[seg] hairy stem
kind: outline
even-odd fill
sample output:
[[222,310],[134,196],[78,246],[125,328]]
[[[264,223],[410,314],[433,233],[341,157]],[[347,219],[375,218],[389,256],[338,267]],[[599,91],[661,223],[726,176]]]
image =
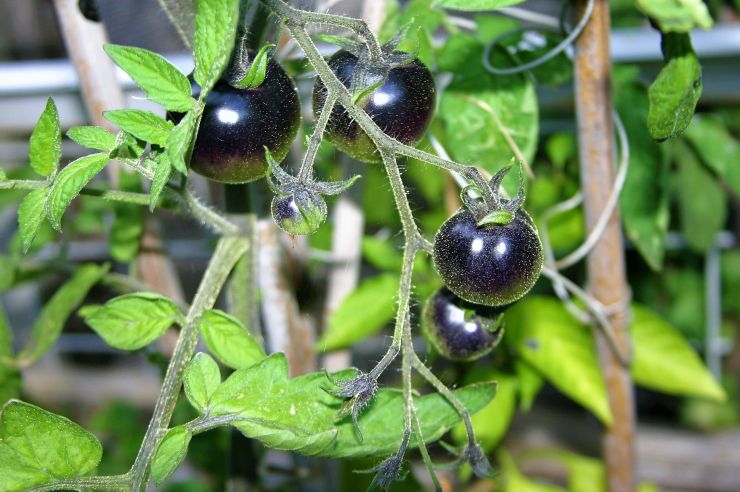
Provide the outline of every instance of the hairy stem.
[[100,476],[63,480],[58,481],[30,489],[29,492],[49,492],[61,490],[87,490],[124,492],[130,490],[130,478],[129,474],[114,476]]
[[220,239],[209,265],[204,275],[187,316],[171,359],[168,366],[161,391],[155,407],[154,414],[150,422],[135,462],[131,470],[132,483],[131,491],[142,491],[146,489],[149,472],[149,466],[159,441],[166,431],[179,395],[185,369],[194,353],[198,337],[198,322],[203,312],[213,306],[221,289],[233,267],[247,248],[247,243],[242,237],[229,237]]
[[298,177],[301,182],[304,182],[310,178],[316,154],[321,143],[330,116],[336,100],[334,96],[328,95],[325,101],[310,140],[310,142],[299,171]]

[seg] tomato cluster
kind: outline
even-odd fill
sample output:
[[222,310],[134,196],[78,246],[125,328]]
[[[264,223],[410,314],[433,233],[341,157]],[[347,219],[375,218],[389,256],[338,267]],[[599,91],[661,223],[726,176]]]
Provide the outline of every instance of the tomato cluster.
[[[467,204],[444,223],[436,234],[433,250],[434,266],[446,285],[426,302],[422,319],[423,332],[442,355],[454,360],[473,360],[489,352],[499,341],[503,332],[503,311],[527,293],[538,279],[543,261],[543,253],[536,227],[521,206],[523,192],[514,200],[501,199],[498,188],[507,170],[502,170],[490,182],[491,199]],[[272,203],[273,218],[282,229],[292,235],[314,233],[328,215],[322,195],[339,193],[343,185],[316,182],[311,178],[297,178],[281,170],[278,164],[286,155],[300,125],[300,106],[295,85],[279,65],[270,59],[264,80],[258,87],[238,90],[223,79],[209,93],[192,153],[191,167],[195,171],[214,180],[230,183],[242,183],[256,180],[270,173],[270,183],[276,193]],[[399,53],[388,51],[388,58],[402,61],[388,63],[386,75],[373,90],[357,91],[358,105],[387,135],[405,144],[417,144],[430,123],[435,103],[435,88],[431,73],[418,59],[402,58]],[[381,159],[375,144],[342,106],[337,103],[331,110],[324,135],[341,150],[357,160],[376,163]],[[340,82],[353,92],[363,70],[362,57],[341,49],[327,63]],[[326,86],[319,79],[313,89],[313,108],[316,113],[323,109],[328,94]],[[193,83],[194,96],[200,89]]]

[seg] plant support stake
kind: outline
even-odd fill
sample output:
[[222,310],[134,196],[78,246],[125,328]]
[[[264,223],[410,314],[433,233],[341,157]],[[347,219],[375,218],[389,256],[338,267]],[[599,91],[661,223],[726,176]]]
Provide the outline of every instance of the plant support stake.
[[[576,105],[579,142],[579,152],[587,229],[593,229],[607,201],[614,179],[615,140],[612,120],[611,67],[609,44],[610,26],[608,0],[596,0],[591,18],[576,44],[575,72]],[[602,372],[606,385],[613,422],[605,432],[602,445],[607,474],[607,484],[609,492],[627,492],[635,490],[634,402],[633,389],[629,368],[621,364],[601,331],[595,330],[595,334]],[[611,320],[616,340],[624,354],[629,354],[631,350],[627,328],[628,318],[627,314],[629,294],[626,282],[623,243],[618,210],[615,210],[600,239],[587,259],[589,290],[595,298],[608,308],[614,308]],[[579,12],[583,12],[587,2],[578,0]]]

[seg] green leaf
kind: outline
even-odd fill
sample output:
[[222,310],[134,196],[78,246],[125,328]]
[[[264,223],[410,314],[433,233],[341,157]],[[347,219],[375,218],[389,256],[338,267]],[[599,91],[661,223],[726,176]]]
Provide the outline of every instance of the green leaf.
[[543,296],[530,296],[508,309],[505,319],[507,330],[504,340],[516,354],[533,367],[560,391],[593,412],[604,424],[609,425],[612,420],[605,385],[599,368],[593,336],[590,328],[583,325],[570,314],[559,300]]
[[528,478],[520,472],[514,460],[506,450],[501,449],[498,454],[499,461],[502,467],[505,480],[504,492],[566,492],[563,488],[534,481]]
[[[136,257],[139,251],[145,220],[144,210],[138,205],[116,202],[113,207],[115,213],[108,240],[109,251],[114,260],[121,262],[130,262]],[[131,192],[142,192],[141,180],[138,175],[121,169],[119,173],[119,189]]]
[[691,44],[690,36],[686,34],[663,34],[661,44],[665,60],[664,65],[657,77],[648,90],[649,102],[648,129],[653,140],[662,141],[682,134],[691,121],[702,90],[701,67]]
[[328,322],[328,327],[317,343],[317,348],[322,351],[330,351],[349,346],[381,330],[393,317],[395,313],[395,296],[398,286],[399,278],[397,274],[385,273],[374,277],[364,279],[354,291],[348,295],[330,316]]
[[[366,456],[387,456],[397,451],[401,443],[404,411],[402,393],[394,390],[381,390],[367,409],[363,411],[359,424],[363,437],[362,443],[359,441],[349,418],[345,418],[339,427],[339,433],[333,449],[322,453],[323,456],[338,458]],[[425,443],[429,444],[439,439],[460,422],[460,415],[440,393],[432,393],[424,396],[414,398],[414,404],[421,428]],[[496,393],[496,385],[492,383],[479,383],[459,388],[453,392],[472,416],[490,403]],[[412,437],[412,446],[417,445]]]
[[28,251],[42,224],[45,218],[44,210],[48,192],[48,188],[38,188],[27,194],[23,199],[18,210],[18,222],[22,249],[24,253]]
[[139,139],[161,146],[165,146],[170,133],[174,127],[173,123],[162,118],[152,112],[139,110],[114,110],[104,112],[104,117],[110,122]]
[[260,49],[251,62],[246,74],[238,81],[234,85],[238,88],[246,89],[259,87],[263,82],[266,76],[267,68],[274,45],[270,44],[267,44]]
[[[9,400],[18,396],[22,383],[20,372],[18,368],[0,363],[0,404],[3,404]],[[0,301],[0,356],[11,358],[13,357],[13,349],[12,345],[13,339],[13,333],[5,315],[3,304]],[[0,261],[6,261],[3,257]]]
[[515,360],[514,365],[518,380],[518,387],[520,402],[520,409],[527,413],[531,408],[537,395],[540,391],[544,383],[544,379],[535,369],[525,362],[521,360]]
[[200,320],[199,327],[209,351],[215,355],[222,363],[234,369],[238,369],[250,366],[264,359],[266,355],[262,346],[239,320],[220,310],[212,309],[204,312]]
[[[480,61],[483,51],[483,45],[469,35],[455,34],[448,39],[438,59],[439,65],[443,70],[454,72],[453,80],[442,95],[439,111],[447,133],[447,149],[457,161],[480,166],[493,173],[509,162],[515,155],[503,132],[507,133],[518,147],[527,162],[531,162],[537,146],[538,134],[538,106],[536,94],[531,79],[523,75],[505,76],[493,76],[484,70]],[[506,66],[509,60],[501,61],[496,59],[500,56],[495,52],[493,63],[497,66]]]
[[383,239],[373,236],[363,236],[361,244],[362,254],[364,259],[373,266],[379,269],[400,272],[403,261],[402,253],[398,249],[393,241],[388,239]]
[[661,271],[665,252],[665,244],[670,214],[668,199],[669,195],[669,167],[668,162],[660,148],[645,131],[648,101],[644,89],[636,84],[620,86],[615,92],[619,114],[625,127],[629,143],[629,168],[624,186],[620,198],[620,210],[627,235],[650,267],[656,271]]
[[156,158],[156,165],[154,177],[151,184],[149,208],[151,212],[153,212],[165,187],[169,180],[172,172],[172,165],[167,154],[163,153],[158,155]]
[[194,48],[195,67],[194,74],[195,79],[201,88],[201,98],[207,94],[219,78],[228,62],[234,42],[238,17],[238,0],[198,0],[195,23]]
[[[403,424],[403,398],[401,392],[393,390],[380,390],[373,401],[360,415],[359,424],[365,439],[360,443],[349,419],[345,418],[336,426],[335,419],[343,400],[324,391],[331,386],[324,373],[313,373],[289,380],[285,354],[277,353],[248,368],[237,370],[217,389],[211,399],[211,416],[232,416],[240,418],[232,424],[248,437],[259,439],[270,448],[297,451],[306,455],[318,455],[327,457],[382,456],[396,451],[401,441]],[[426,442],[434,442],[460,420],[459,415],[444,398],[437,393],[417,398],[414,402]],[[488,403],[494,395],[495,387],[491,384],[480,384],[459,389],[455,393],[473,414]],[[346,370],[340,377],[345,378],[352,375]]]
[[674,155],[678,165],[678,172],[675,177],[676,183],[681,231],[690,247],[698,252],[705,252],[713,246],[717,235],[724,225],[727,217],[727,198],[725,192],[712,174],[699,162],[694,153],[684,142],[675,142],[676,147]]
[[202,109],[202,105],[197,105],[194,109],[188,112],[170,133],[166,143],[166,153],[172,166],[182,174],[187,175],[187,166],[185,160],[186,155],[193,139],[193,135],[199,120]]
[[58,114],[56,106],[52,98],[48,98],[45,108],[32,132],[29,142],[29,159],[32,169],[38,174],[42,176],[53,176],[57,170],[61,156],[61,132]]
[[187,453],[192,434],[184,425],[181,425],[170,429],[159,444],[156,450],[151,466],[152,477],[156,485],[162,484],[183,462]]
[[183,322],[180,310],[172,301],[158,294],[152,293],[135,293],[116,297],[94,311],[80,313],[88,325],[102,337],[109,346],[124,350],[137,350],[147,345],[159,337],[173,324]]
[[59,480],[75,478],[92,473],[102,458],[102,446],[94,436],[66,418],[21,401],[12,400],[4,406],[0,415],[0,476],[2,480],[0,491],[21,491]]
[[704,29],[708,29],[712,27],[713,22],[706,5],[702,0],[636,0],[637,7],[647,15],[655,20],[663,33],[675,32],[680,33],[687,33],[696,27],[700,27]]
[[[473,381],[490,381],[496,383],[496,394],[495,398],[471,418],[478,442],[487,453],[493,450],[505,435],[508,429],[516,409],[517,377],[486,368],[474,371],[466,377],[466,383]],[[464,424],[460,423],[453,430],[453,437],[457,443],[461,444],[467,442],[467,434]]]
[[24,348],[18,354],[17,359],[25,364],[31,364],[43,356],[55,343],[62,331],[67,320],[79,304],[84,300],[91,289],[102,277],[108,270],[108,265],[100,266],[92,264],[86,264],[77,269],[71,279],[59,288],[44,306],[34,323],[29,340]]
[[184,377],[184,389],[189,402],[199,413],[203,414],[207,413],[211,399],[213,394],[221,383],[221,376],[219,368],[216,362],[207,353],[198,353],[193,358],[186,369]]
[[719,175],[737,195],[740,195],[740,175],[737,171],[740,161],[740,142],[733,137],[723,123],[717,118],[711,116],[695,117],[693,122],[687,129],[684,135],[701,158],[702,162]]
[[0,170],[0,181],[4,181],[7,180],[7,176],[5,172],[1,167]]
[[45,207],[47,218],[54,229],[61,231],[61,220],[65,210],[73,200],[88,183],[93,178],[104,168],[109,159],[107,154],[99,153],[82,157],[67,165],[57,176],[49,192]]
[[469,11],[488,11],[519,4],[524,2],[524,0],[434,0],[432,3],[434,6],[456,10]]
[[194,100],[191,96],[191,85],[187,78],[174,66],[158,54],[141,48],[109,44],[104,46],[105,51],[118,66],[122,68],[147,95],[150,100],[160,104],[170,111],[185,112],[191,110]]
[[669,394],[702,397],[721,401],[726,398],[724,391],[680,332],[645,307],[632,304],[633,321],[630,329],[634,350],[634,354],[631,369],[635,382],[642,386]]
[[70,128],[67,132],[67,136],[72,140],[81,146],[106,152],[110,152],[114,150],[116,146],[116,135],[103,128],[92,126],[82,126]]

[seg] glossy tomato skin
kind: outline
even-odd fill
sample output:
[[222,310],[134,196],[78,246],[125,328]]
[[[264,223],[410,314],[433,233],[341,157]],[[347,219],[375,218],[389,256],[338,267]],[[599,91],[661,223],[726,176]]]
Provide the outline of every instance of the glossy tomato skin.
[[441,226],[435,238],[433,256],[435,267],[447,287],[455,294],[467,301],[488,306],[501,306],[515,302],[526,294],[538,279],[544,259],[542,247],[537,231],[530,217],[521,208],[517,211],[512,222],[506,225],[490,225],[478,226],[472,213],[463,208],[451,217]]
[[[300,124],[300,105],[296,87],[285,71],[275,61],[269,60],[265,79],[259,87],[247,89],[234,88],[222,79],[217,83],[207,97],[191,160],[191,169],[212,180],[227,183],[244,183],[254,181],[265,176],[268,170],[264,147],[268,148],[277,162],[281,162],[286,156]],[[193,96],[197,98],[201,89],[193,82]],[[172,119],[179,121],[183,115],[173,114]]]
[[[386,134],[406,144],[414,145],[421,139],[431,120],[435,106],[436,91],[432,75],[423,63],[416,59],[408,64],[394,67],[390,71],[384,84],[360,100],[360,106]],[[365,162],[373,163],[382,162],[377,150],[370,139],[349,115],[341,104],[336,104],[327,125],[326,137],[341,150],[355,159]],[[338,78],[346,87],[350,86],[352,75],[358,61],[356,56],[344,50],[340,50],[329,59],[329,65]],[[327,89],[318,79],[313,92],[313,108],[316,115],[320,112],[326,99]]]
[[497,308],[477,305],[464,301],[444,287],[433,294],[424,305],[421,324],[423,333],[441,355],[451,360],[460,361],[471,361],[477,359],[490,352],[499,342],[503,334],[503,327],[502,314],[505,307]]

